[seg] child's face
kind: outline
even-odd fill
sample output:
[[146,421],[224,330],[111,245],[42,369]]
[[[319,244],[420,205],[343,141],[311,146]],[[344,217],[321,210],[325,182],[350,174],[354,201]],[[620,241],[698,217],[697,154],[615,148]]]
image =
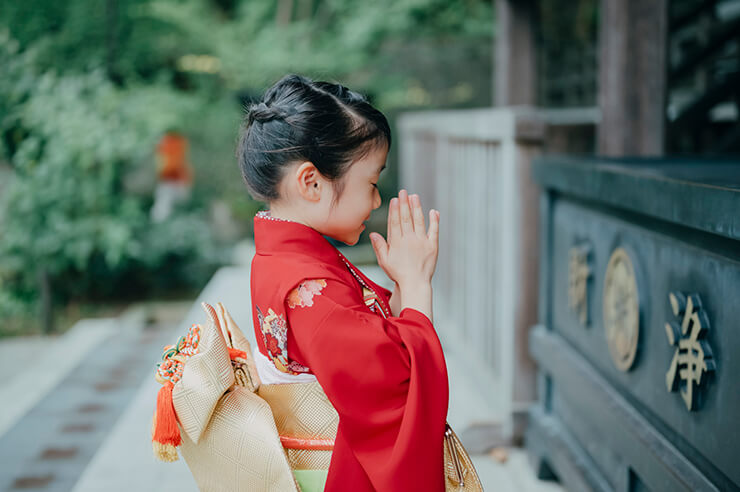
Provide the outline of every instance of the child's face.
[[[371,150],[364,158],[353,163],[343,178],[344,182],[344,189],[333,207],[330,200],[327,205],[327,219],[321,227],[321,233],[350,245],[355,245],[366,226],[362,223],[369,219],[371,211],[381,207],[381,197],[376,186],[378,182],[380,173],[385,167],[388,150],[385,146]],[[335,193],[332,191],[332,200]]]

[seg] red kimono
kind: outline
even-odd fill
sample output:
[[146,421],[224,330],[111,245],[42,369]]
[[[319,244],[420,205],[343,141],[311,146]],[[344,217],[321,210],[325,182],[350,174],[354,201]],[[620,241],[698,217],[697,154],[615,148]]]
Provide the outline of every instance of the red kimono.
[[446,365],[439,339],[429,318],[417,310],[407,307],[396,317],[392,316],[388,302],[391,293],[368,279],[316,230],[299,223],[270,217],[268,212],[259,212],[254,220],[256,252],[251,269],[251,285],[254,326],[259,351],[271,360],[280,371],[289,374],[314,374],[339,415],[339,427],[324,491],[444,491],[443,460],[443,439],[448,406],[448,383]]

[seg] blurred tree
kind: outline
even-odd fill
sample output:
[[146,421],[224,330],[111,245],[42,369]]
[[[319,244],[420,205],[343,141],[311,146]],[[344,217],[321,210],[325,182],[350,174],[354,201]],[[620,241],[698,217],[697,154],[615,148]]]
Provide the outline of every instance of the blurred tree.
[[[237,2],[233,15],[226,17],[204,0],[158,0],[142,8],[142,14],[169,25],[182,35],[182,42],[172,56],[189,87],[197,86],[249,95],[243,102],[259,97],[264,89],[288,72],[301,73],[317,79],[337,81],[363,93],[388,116],[393,127],[396,113],[407,109],[490,106],[492,102],[493,15],[491,2],[484,0],[379,0],[372,2],[353,0],[284,0],[280,2],[259,0]],[[390,170],[380,182],[381,194],[388,196],[396,187],[396,166],[398,146],[394,146],[389,157]]]
[[[100,70],[85,74],[59,76],[52,72],[36,73],[33,61],[34,51],[18,52],[18,43],[0,30],[0,65],[8,69],[0,81],[0,134],[4,135],[2,153],[10,162],[14,171],[0,198],[0,226],[3,230],[0,245],[0,285],[13,291],[17,300],[32,304],[41,300],[43,319],[47,329],[51,328],[51,309],[54,301],[66,300],[75,295],[98,295],[109,291],[132,264],[145,270],[156,270],[170,254],[188,255],[193,249],[204,258],[203,249],[209,246],[208,235],[200,237],[191,234],[196,227],[183,223],[182,217],[172,220],[188,233],[184,238],[168,237],[166,249],[151,230],[142,198],[123,192],[123,179],[126,172],[145,160],[158,135],[195,108],[193,101],[170,90],[154,86],[132,87],[125,91],[118,90]],[[97,263],[103,264],[108,274],[76,276],[75,272],[87,272]],[[55,289],[55,279],[66,278],[63,291]],[[171,224],[155,232],[177,233]],[[201,220],[198,227],[206,228],[205,222]]]
[[[384,109],[400,106],[413,106],[481,104],[490,100],[490,65],[493,31],[492,2],[480,0],[456,1],[434,0],[382,0],[367,2],[356,0],[244,1],[237,4],[233,17],[224,17],[202,0],[160,0],[148,4],[143,10],[150,17],[169,24],[187,36],[181,50],[210,55],[218,61],[218,74],[229,89],[263,88],[290,71],[317,77],[332,78],[358,89],[378,96],[376,103]],[[453,63],[466,68],[468,79],[475,73],[475,66],[482,65],[486,82],[484,90],[473,93],[472,87],[466,92],[455,88],[457,81],[448,66]],[[430,74],[440,73],[449,85],[430,100],[407,95],[426,87],[424,61]],[[453,56],[441,58],[450,46],[457,48]],[[414,71],[405,71],[402,62],[413,62]]]
[[0,0],[0,168],[11,168],[11,176],[0,192],[0,312],[12,312],[41,300],[48,305],[74,295],[122,295],[132,290],[141,292],[165,280],[186,282],[189,269],[179,278],[175,273],[183,258],[208,258],[210,236],[207,224],[195,213],[180,215],[154,229],[146,219],[149,196],[137,196],[126,188],[126,175],[137,168],[151,167],[151,149],[165,130],[175,125],[190,139],[195,170],[193,210],[206,210],[216,198],[229,204],[236,217],[248,223],[259,205],[247,199],[234,165],[234,142],[242,115],[235,94],[258,96],[266,87],[289,71],[338,82],[365,93],[393,122],[395,112],[409,108],[486,106],[490,104],[493,21],[491,0],[255,0],[108,0],[102,1]]
[[[490,99],[490,71],[493,30],[492,3],[488,0],[379,0],[372,2],[356,0],[125,0],[53,2],[49,0],[0,1],[0,25],[6,25],[23,50],[32,44],[37,45],[37,63],[67,72],[80,72],[102,67],[117,85],[132,80],[166,80],[185,90],[206,86],[216,89],[262,89],[290,71],[339,80],[354,88],[379,96],[375,102],[386,110],[401,106],[457,106],[486,104]],[[453,65],[462,70],[450,70]]]

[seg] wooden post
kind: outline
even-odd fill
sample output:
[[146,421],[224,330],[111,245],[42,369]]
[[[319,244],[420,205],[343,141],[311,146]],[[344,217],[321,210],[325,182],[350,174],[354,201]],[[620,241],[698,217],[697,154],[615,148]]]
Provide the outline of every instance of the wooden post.
[[601,0],[599,91],[598,99],[601,110],[601,121],[598,131],[598,153],[610,156],[636,155],[641,156],[661,156],[664,152],[666,81],[667,25],[667,0]]
[[528,105],[536,106],[536,65],[535,44],[531,22],[531,18],[534,7],[532,0],[495,0],[497,23],[494,71],[495,88],[494,93],[494,101],[497,106]]

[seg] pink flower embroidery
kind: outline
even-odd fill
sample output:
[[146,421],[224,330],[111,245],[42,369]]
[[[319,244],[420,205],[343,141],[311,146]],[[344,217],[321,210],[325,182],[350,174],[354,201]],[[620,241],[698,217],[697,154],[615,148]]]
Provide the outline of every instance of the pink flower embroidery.
[[305,307],[309,307],[313,305],[313,297],[316,295],[321,295],[321,290],[326,287],[327,283],[324,279],[312,279],[301,283],[298,287],[292,290],[287,296],[287,300],[289,308],[295,308],[296,306]]
[[287,366],[287,368],[295,374],[309,372],[310,370],[308,367],[304,366],[297,362],[291,360]]

